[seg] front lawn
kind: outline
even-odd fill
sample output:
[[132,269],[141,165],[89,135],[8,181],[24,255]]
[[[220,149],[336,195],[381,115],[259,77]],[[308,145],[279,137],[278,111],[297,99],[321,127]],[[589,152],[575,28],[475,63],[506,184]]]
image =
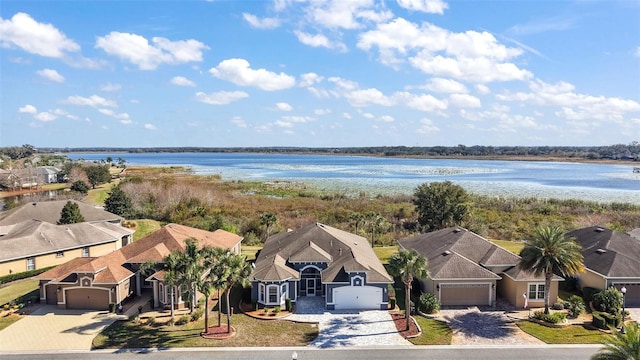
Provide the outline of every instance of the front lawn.
[[581,325],[572,325],[559,328],[555,328],[549,327],[528,321],[517,322],[517,326],[525,332],[539,339],[548,344],[601,344],[603,339],[607,334],[601,331],[592,329]]
[[396,246],[384,246],[380,247],[373,247],[373,249],[378,258],[381,262],[383,264],[388,264],[389,259],[394,253],[398,252],[398,247]]
[[441,321],[426,318],[422,316],[413,316],[422,331],[421,336],[414,338],[408,339],[413,345],[450,345],[452,340],[452,330],[449,325]]
[[38,285],[39,281],[34,279],[15,281],[1,288],[0,289],[0,305],[3,305],[17,299],[22,297],[30,293],[34,292],[33,296],[34,295],[39,297],[38,289]]
[[144,219],[140,219],[136,220],[129,220],[129,222],[133,222],[136,226],[136,230],[134,234],[133,233],[133,238],[134,242],[161,228],[162,224],[156,220]]

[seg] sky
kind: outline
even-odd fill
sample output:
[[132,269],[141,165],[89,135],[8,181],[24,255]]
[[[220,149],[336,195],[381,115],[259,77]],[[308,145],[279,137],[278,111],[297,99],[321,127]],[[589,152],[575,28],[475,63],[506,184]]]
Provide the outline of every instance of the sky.
[[274,146],[317,147],[490,145],[495,146],[584,146],[626,144],[640,140],[640,0],[521,1],[421,0],[129,1],[31,1],[3,0],[0,6],[0,146],[71,147],[253,147]]

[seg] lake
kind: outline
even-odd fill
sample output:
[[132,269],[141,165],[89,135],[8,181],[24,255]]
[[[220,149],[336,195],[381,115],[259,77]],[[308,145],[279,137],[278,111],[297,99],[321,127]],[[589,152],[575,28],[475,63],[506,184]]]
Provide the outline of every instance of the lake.
[[470,192],[485,195],[505,197],[525,197],[575,199],[603,202],[619,202],[640,204],[640,174],[633,172],[634,163],[605,164],[554,162],[439,159],[418,159],[354,156],[234,153],[71,153],[66,155],[72,159],[96,160],[122,157],[128,165],[155,166],[185,166],[202,175],[219,175],[225,180],[268,181],[281,180],[305,183],[324,189],[352,194],[362,191],[374,194],[410,194],[421,183],[448,180],[461,186]]

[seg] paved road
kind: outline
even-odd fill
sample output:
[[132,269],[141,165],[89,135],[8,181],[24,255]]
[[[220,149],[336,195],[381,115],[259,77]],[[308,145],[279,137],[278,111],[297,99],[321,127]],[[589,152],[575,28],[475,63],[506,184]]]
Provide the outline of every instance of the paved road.
[[320,349],[314,348],[271,348],[203,349],[149,350],[113,352],[102,351],[82,352],[53,352],[42,354],[29,353],[17,354],[2,354],[1,359],[6,360],[39,359],[64,360],[118,360],[131,358],[161,360],[187,359],[202,360],[220,359],[229,360],[235,359],[242,360],[247,359],[282,360],[293,359],[294,351],[298,360],[348,359],[353,360],[397,359],[408,360],[434,360],[438,359],[457,360],[510,360],[514,359],[523,360],[558,359],[569,360],[586,360],[596,353],[599,347],[591,345],[557,345],[555,346],[495,346],[491,347],[469,346],[445,346],[385,347]]

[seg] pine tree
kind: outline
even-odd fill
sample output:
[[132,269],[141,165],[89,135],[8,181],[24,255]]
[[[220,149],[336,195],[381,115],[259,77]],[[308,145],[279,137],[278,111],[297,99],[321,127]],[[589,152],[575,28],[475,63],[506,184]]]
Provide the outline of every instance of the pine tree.
[[75,203],[69,200],[62,209],[61,214],[60,220],[58,222],[59,225],[67,224],[80,223],[86,221],[81,213],[79,206]]

